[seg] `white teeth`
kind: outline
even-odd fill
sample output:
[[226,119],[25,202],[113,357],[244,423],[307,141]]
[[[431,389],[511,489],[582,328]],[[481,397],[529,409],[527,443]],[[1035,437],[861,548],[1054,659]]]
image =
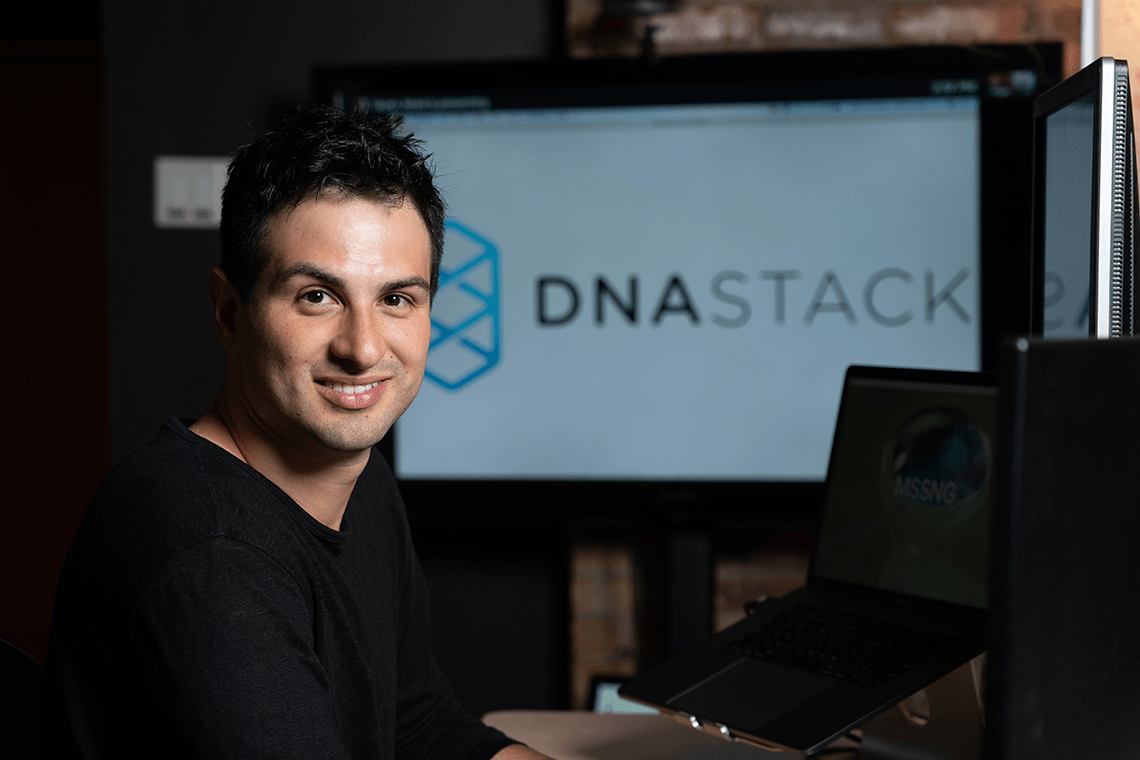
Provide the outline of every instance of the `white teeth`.
[[377,381],[366,385],[358,385],[354,386],[336,385],[329,383],[325,383],[325,386],[330,388],[337,392],[355,394],[359,394],[376,387],[379,383]]

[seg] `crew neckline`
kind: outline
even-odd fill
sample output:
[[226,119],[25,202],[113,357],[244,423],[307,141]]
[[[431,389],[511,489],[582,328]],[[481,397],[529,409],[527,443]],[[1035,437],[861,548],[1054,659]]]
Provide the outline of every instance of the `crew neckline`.
[[187,420],[171,414],[163,425],[188,443],[203,447],[215,456],[221,456],[224,461],[246,473],[268,488],[289,509],[291,513],[320,538],[336,543],[343,543],[351,535],[347,526],[353,507],[354,490],[343,515],[340,530],[334,529],[321,522],[308,512],[277,484],[255,468],[222,447],[190,429],[191,420]]

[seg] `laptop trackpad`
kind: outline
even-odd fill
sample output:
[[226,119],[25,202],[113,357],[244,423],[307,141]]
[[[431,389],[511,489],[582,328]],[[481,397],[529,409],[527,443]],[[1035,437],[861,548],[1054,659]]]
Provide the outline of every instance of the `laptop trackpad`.
[[834,679],[800,671],[762,660],[745,659],[679,697],[668,702],[669,708],[714,721],[745,731],[753,731],[836,683]]

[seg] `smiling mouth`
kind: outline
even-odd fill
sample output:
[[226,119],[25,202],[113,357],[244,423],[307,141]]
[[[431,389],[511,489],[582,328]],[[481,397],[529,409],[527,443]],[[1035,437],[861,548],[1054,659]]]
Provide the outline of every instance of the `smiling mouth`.
[[375,381],[366,385],[347,385],[335,384],[327,382],[323,383],[324,387],[329,388],[339,393],[354,394],[361,394],[379,385],[379,381]]

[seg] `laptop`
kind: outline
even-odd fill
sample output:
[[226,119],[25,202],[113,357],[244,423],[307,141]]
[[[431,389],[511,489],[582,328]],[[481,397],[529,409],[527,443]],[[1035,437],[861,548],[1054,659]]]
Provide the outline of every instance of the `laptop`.
[[779,599],[766,601],[744,620],[661,665],[640,674],[620,689],[620,696],[652,706],[706,732],[776,750],[814,755],[878,714],[980,654],[986,649],[988,552],[994,481],[993,450],[997,416],[997,378],[989,374],[854,366],[846,372],[829,465],[820,524],[806,586]]

